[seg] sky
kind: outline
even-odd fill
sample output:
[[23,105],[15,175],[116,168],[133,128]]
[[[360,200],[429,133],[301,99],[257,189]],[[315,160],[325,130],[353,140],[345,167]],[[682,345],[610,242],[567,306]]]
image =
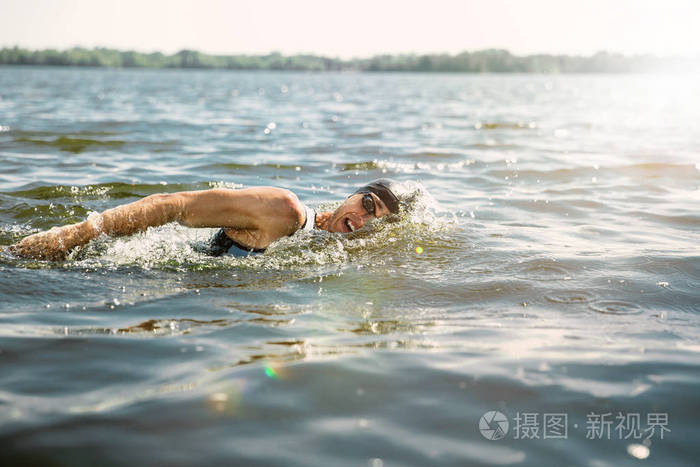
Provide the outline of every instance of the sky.
[[341,58],[364,57],[386,53],[454,53],[489,48],[503,48],[519,55],[541,53],[588,55],[602,50],[627,54],[700,57],[700,0],[432,0],[428,1],[362,0],[345,1],[315,0],[0,0],[0,47],[17,46],[33,49],[101,46],[126,50],[172,53],[185,48],[213,54],[261,54],[276,51],[286,54],[309,53]]

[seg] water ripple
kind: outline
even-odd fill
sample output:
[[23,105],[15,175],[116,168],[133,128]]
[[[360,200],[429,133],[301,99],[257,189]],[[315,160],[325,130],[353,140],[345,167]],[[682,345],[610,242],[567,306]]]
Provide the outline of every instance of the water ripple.
[[589,308],[601,314],[620,315],[640,314],[643,311],[639,305],[631,302],[620,300],[597,300],[589,303]]

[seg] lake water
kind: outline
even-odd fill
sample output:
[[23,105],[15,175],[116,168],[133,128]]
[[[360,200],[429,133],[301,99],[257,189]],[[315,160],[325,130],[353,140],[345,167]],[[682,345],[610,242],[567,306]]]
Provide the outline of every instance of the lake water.
[[692,465],[700,455],[700,246],[700,79],[696,76],[576,75],[305,74],[211,71],[0,68],[0,245],[6,246],[33,232],[84,219],[90,211],[100,211],[156,192],[272,185],[292,189],[306,204],[331,210],[359,185],[380,176],[423,185],[425,192],[413,210],[396,223],[379,222],[349,236],[319,232],[299,234],[274,244],[263,256],[248,259],[212,258],[197,251],[215,230],[166,225],[128,238],[101,237],[62,263],[23,260],[0,252],[0,465],[282,465],[315,466],[550,465],[614,466],[639,464]]

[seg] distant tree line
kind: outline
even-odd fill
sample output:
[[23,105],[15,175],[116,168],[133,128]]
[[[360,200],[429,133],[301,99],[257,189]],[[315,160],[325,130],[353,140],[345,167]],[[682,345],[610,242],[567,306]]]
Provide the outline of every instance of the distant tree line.
[[279,53],[272,53],[265,55],[210,55],[191,50],[183,50],[171,55],[166,55],[159,52],[147,53],[100,48],[88,49],[78,47],[66,50],[30,50],[14,47],[0,49],[0,65],[73,66],[125,68],[181,68],[204,69],[324,71],[458,72],[535,73],[582,73],[591,72],[620,73],[653,71],[686,68],[691,64],[686,60],[670,58],[661,58],[649,55],[626,56],[614,53],[600,52],[590,56],[542,55],[516,56],[505,50],[493,49],[461,53],[456,55],[440,54],[424,54],[379,55],[369,58],[344,60],[313,55],[300,55],[284,56]]

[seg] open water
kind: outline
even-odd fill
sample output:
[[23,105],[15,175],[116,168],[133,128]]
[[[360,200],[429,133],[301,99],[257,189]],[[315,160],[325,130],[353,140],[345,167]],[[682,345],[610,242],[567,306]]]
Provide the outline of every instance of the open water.
[[475,465],[600,466],[696,464],[700,451],[700,82],[697,76],[627,75],[536,76],[532,75],[308,74],[211,71],[0,68],[0,245],[6,246],[33,232],[84,219],[90,211],[100,211],[157,192],[266,185],[289,188],[310,205],[331,210],[357,186],[380,176],[419,183],[426,189],[414,210],[395,223],[378,222],[350,236],[317,232],[282,240],[257,259],[210,258],[197,251],[213,232],[168,225],[127,238],[100,238],[62,263],[22,260],[0,252],[0,465],[169,465],[428,466]]

